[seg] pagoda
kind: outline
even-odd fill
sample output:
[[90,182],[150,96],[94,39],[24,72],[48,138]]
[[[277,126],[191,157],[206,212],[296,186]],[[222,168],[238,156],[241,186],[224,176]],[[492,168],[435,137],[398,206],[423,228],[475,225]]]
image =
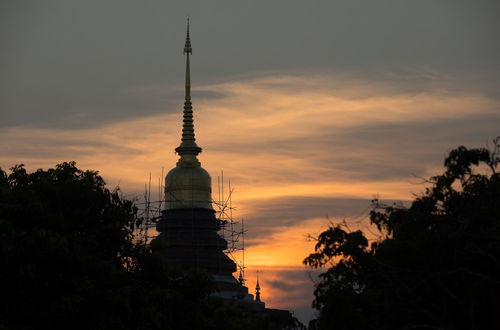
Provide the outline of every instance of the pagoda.
[[184,53],[186,57],[185,95],[181,144],[174,151],[180,156],[176,166],[168,172],[165,178],[165,199],[161,217],[155,226],[159,234],[155,239],[160,253],[166,260],[168,264],[184,271],[200,270],[209,274],[215,282],[217,290],[214,295],[222,297],[226,302],[236,305],[249,305],[253,309],[264,309],[264,302],[255,301],[242,281],[236,280],[232,275],[237,269],[235,262],[224,253],[228,246],[227,241],[218,234],[221,229],[221,221],[216,217],[216,213],[212,206],[211,183],[211,178],[208,172],[202,168],[198,156],[202,150],[196,143],[191,95],[190,62],[190,56],[192,52],[188,21]]

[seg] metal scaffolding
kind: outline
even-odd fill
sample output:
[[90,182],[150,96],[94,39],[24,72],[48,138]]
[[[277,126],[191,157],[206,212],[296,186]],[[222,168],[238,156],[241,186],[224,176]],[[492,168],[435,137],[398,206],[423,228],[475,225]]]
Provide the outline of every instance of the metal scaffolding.
[[[235,262],[241,275],[241,279],[245,282],[245,233],[244,220],[236,221],[233,214],[237,209],[233,205],[232,198],[234,190],[229,179],[226,186],[223,170],[220,174],[217,178],[217,199],[212,198],[212,204],[221,228],[218,234],[228,242],[227,249],[223,251],[227,255]],[[138,209],[138,216],[143,218],[143,221],[137,230],[136,237],[141,241],[148,243],[158,235],[156,228],[156,224],[161,217],[165,200],[165,196],[163,180],[164,176],[164,169],[162,168],[157,187],[152,188],[152,177],[150,172],[148,181],[144,186],[144,193],[142,197],[138,198],[135,204]],[[152,194],[152,189],[156,192]]]

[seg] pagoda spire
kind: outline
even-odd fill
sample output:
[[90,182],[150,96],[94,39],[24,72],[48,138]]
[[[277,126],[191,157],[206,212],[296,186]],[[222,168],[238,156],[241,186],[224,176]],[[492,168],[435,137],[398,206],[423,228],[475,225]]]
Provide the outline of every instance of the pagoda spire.
[[183,116],[183,124],[181,144],[174,150],[182,157],[184,155],[198,155],[202,150],[196,143],[193,119],[193,112],[191,100],[191,92],[190,69],[190,56],[192,52],[189,29],[189,17],[187,20],[187,31],[184,50],[184,55],[186,55],[186,63],[185,86],[185,98]]
[[260,294],[259,276],[258,270],[257,272],[257,279],[255,291],[255,301],[259,301],[259,302],[261,301]]

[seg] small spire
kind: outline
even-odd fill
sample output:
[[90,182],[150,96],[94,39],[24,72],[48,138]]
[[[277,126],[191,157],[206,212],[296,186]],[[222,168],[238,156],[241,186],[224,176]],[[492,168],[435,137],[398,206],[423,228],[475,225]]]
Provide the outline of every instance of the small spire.
[[174,150],[182,157],[184,155],[198,155],[202,150],[196,143],[194,128],[193,112],[192,107],[190,91],[191,91],[190,74],[190,60],[189,56],[192,52],[189,30],[189,16],[187,22],[187,31],[184,52],[186,56],[186,66],[185,89],[185,98],[183,116],[183,124],[181,144]]
[[258,270],[257,272],[257,279],[256,286],[255,291],[256,289],[255,296],[255,301],[261,302],[260,293],[259,276]]

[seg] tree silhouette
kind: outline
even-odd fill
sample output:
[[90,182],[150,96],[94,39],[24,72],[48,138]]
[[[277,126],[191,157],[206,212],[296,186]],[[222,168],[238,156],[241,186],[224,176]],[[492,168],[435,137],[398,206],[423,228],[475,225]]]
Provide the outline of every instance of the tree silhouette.
[[111,191],[106,188],[104,180],[94,171],[83,171],[77,168],[75,162],[58,164],[54,169],[35,171],[29,175],[23,165],[14,166],[8,174],[0,169],[0,329],[260,329],[264,327],[261,320],[244,316],[241,311],[224,306],[222,301],[209,296],[214,287],[209,277],[202,273],[182,273],[168,268],[161,257],[151,251],[147,244],[135,240],[134,230],[142,221],[137,215],[137,210],[131,201],[121,198],[118,189]]
[[369,245],[367,239],[361,231],[351,232],[342,225],[332,225],[318,237],[314,252],[304,260],[305,264],[315,268],[329,266],[316,286],[313,306],[319,310],[319,317],[315,322],[319,329],[492,329],[500,327],[499,302],[500,290],[500,176],[496,171],[499,161],[500,138],[496,138],[492,152],[484,148],[468,149],[462,146],[450,152],[444,163],[446,169],[443,174],[430,178],[428,187],[423,195],[416,198],[408,208],[395,205],[385,205],[374,199],[370,219],[384,237]]

